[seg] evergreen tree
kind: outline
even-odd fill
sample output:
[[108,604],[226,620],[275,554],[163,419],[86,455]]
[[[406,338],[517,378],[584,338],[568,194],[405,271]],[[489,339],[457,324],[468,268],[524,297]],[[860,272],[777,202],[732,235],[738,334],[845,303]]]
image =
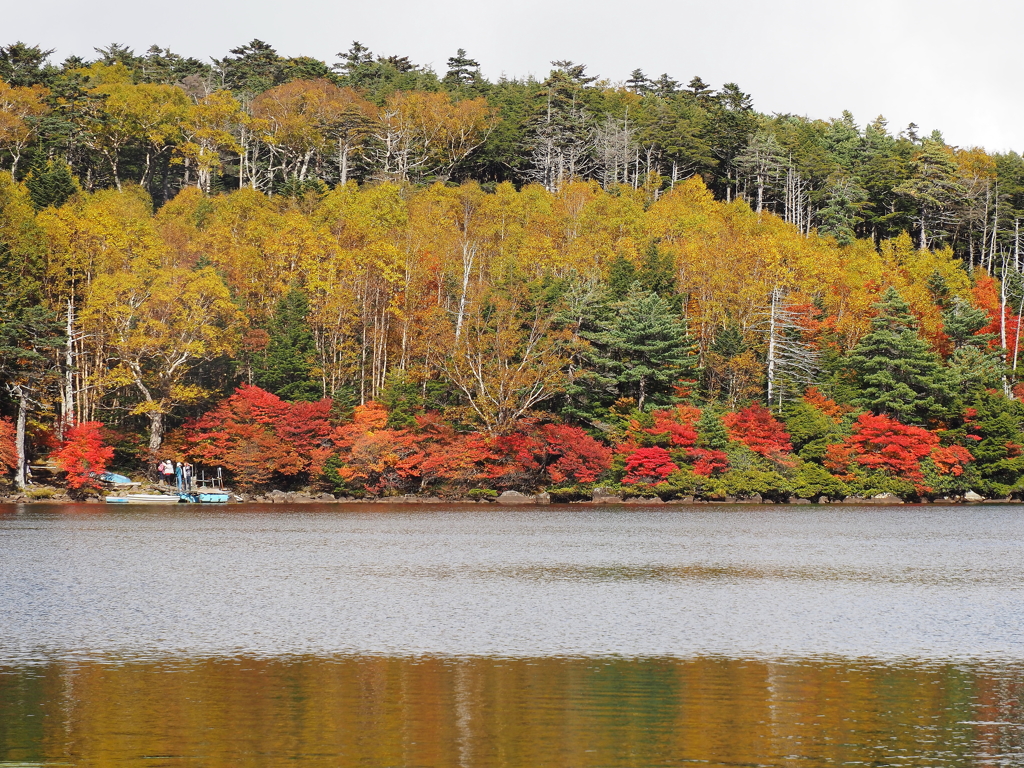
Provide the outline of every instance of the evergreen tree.
[[673,386],[696,376],[697,360],[694,344],[684,324],[672,311],[668,303],[655,293],[645,291],[639,283],[635,283],[613,318],[588,339],[596,346],[592,357],[596,365],[614,379],[620,396],[634,397],[640,410],[647,405],[657,406],[670,404],[673,400]]
[[652,243],[641,265],[637,279],[645,289],[667,299],[673,298],[677,296],[675,289],[675,266],[673,258],[670,254],[659,249],[656,243]]
[[658,78],[651,82],[650,87],[653,93],[660,98],[666,99],[679,92],[679,87],[680,83],[672,78],[666,73],[662,73]]
[[272,46],[261,40],[254,39],[250,43],[230,50],[232,55],[215,62],[221,73],[226,86],[236,93],[256,95],[284,82],[283,61]]
[[394,429],[413,428],[417,426],[416,415],[422,412],[422,399],[420,387],[414,382],[410,380],[406,372],[400,369],[396,369],[387,375],[387,379],[378,399],[388,412],[387,426]]
[[622,255],[618,253],[609,266],[607,285],[608,292],[612,300],[619,301],[625,299],[637,278],[637,270],[633,263]]
[[1010,400],[998,394],[981,392],[973,402],[974,414],[972,428],[982,439],[970,449],[977,462],[977,469],[987,486],[983,491],[1003,496],[1020,487],[1021,479],[1024,474],[1024,435],[1021,428],[1024,423],[1024,405],[1020,401]]
[[729,443],[728,433],[722,421],[721,415],[710,405],[702,409],[701,415],[695,425],[698,436],[696,442],[697,446],[706,450],[723,451],[728,447]]
[[269,342],[260,365],[254,371],[252,383],[284,399],[314,401],[323,395],[321,384],[312,377],[316,351],[314,338],[306,321],[308,310],[308,300],[301,290],[293,288],[279,301],[268,325]]
[[948,233],[944,228],[950,223],[951,209],[963,199],[967,189],[957,180],[957,166],[950,150],[936,137],[924,140],[912,164],[910,178],[895,187],[893,191],[910,199],[918,207],[916,219],[919,230],[919,247],[924,250],[935,240],[944,238]]
[[907,424],[918,424],[940,417],[943,412],[944,378],[938,357],[918,335],[917,326],[907,304],[895,289],[890,287],[875,307],[877,313],[868,332],[848,357],[846,368],[851,374],[858,392],[857,403],[877,414],[891,416]]
[[652,83],[647,77],[641,69],[637,68],[631,72],[630,77],[626,80],[625,84],[627,88],[635,93],[642,95],[650,92]]
[[954,349],[960,349],[967,346],[971,346],[983,349],[989,347],[989,342],[996,338],[996,334],[977,334],[980,330],[991,322],[987,313],[982,309],[973,307],[961,298],[955,297],[947,310],[942,313],[943,325],[943,330],[953,344]]
[[442,81],[448,87],[454,89],[465,88],[480,85],[483,81],[480,72],[480,66],[479,62],[468,57],[465,49],[459,48],[454,56],[449,58],[447,62],[448,69]]
[[867,199],[867,192],[852,177],[835,175],[830,177],[826,191],[825,206],[817,213],[819,234],[834,236],[839,245],[848,245],[856,239],[855,227],[864,220],[860,212]]
[[735,323],[730,323],[722,328],[715,336],[710,347],[709,351],[725,358],[730,358],[740,354],[746,350],[746,346],[740,329]]
[[69,166],[65,162],[58,160],[49,160],[43,165],[32,170],[24,181],[35,209],[40,210],[50,206],[59,207],[78,191]]

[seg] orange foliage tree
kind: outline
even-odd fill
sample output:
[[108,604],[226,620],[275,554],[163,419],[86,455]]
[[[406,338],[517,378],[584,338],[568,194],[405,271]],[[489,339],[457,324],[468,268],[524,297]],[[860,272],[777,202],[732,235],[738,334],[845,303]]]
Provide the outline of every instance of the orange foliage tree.
[[227,469],[239,489],[248,490],[265,484],[275,475],[293,478],[301,474],[312,476],[318,475],[331,452],[329,441],[331,429],[328,417],[332,403],[326,399],[313,403],[289,403],[257,387],[243,385],[211,411],[185,425],[177,443],[186,456]]
[[730,439],[741,443],[760,455],[775,460],[784,460],[784,455],[792,451],[790,437],[783,426],[765,406],[754,404],[733,413],[726,414],[722,419]]
[[58,467],[65,473],[68,486],[76,492],[86,488],[100,489],[101,483],[98,476],[103,474],[114,454],[114,449],[104,444],[101,422],[81,422],[68,430],[63,443],[53,457]]
[[17,452],[15,438],[16,431],[12,421],[3,417],[0,421],[0,469],[4,472],[14,470],[17,466]]

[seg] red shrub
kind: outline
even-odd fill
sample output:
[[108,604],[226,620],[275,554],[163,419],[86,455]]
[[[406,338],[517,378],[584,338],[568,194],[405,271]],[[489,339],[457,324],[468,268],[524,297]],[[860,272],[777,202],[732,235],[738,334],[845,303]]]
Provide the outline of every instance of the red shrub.
[[875,416],[867,412],[858,418],[853,426],[853,434],[840,444],[828,447],[824,465],[835,472],[848,474],[852,463],[868,468],[887,471],[915,482],[921,481],[920,461],[932,453],[939,442],[938,436],[920,427],[906,425],[885,415]]
[[792,451],[790,437],[780,422],[763,405],[755,404],[734,413],[725,414],[722,419],[731,440],[742,443],[756,453],[778,461],[784,454]]
[[671,459],[670,455],[665,449],[657,447],[641,448],[630,455],[625,462],[626,475],[621,482],[625,484],[632,484],[641,483],[654,484],[662,481],[679,468]]
[[97,489],[102,486],[97,476],[106,472],[107,466],[114,453],[113,448],[104,445],[102,434],[103,426],[100,422],[83,422],[70,428],[61,447],[53,456],[58,467],[66,473],[68,487],[77,490],[88,487]]
[[688,448],[694,445],[698,436],[694,425],[699,419],[701,415],[700,409],[692,407],[679,405],[675,409],[654,411],[651,415],[654,420],[654,426],[643,430],[652,435],[667,434],[672,447],[679,448]]
[[970,463],[974,458],[968,450],[962,446],[952,445],[947,447],[937,446],[933,449],[930,455],[940,474],[958,476],[962,475],[966,464]]
[[331,432],[328,417],[332,401],[289,403],[259,388],[243,385],[211,411],[184,426],[182,438],[186,454],[210,464],[225,466],[241,489],[249,489],[266,483],[276,474],[292,476],[305,472],[317,474],[332,451],[330,445]]
[[7,419],[0,419],[0,472],[5,472],[13,470],[17,468],[16,430],[11,420]]
[[721,472],[728,468],[728,457],[725,452],[716,450],[695,448],[690,451],[690,456],[694,458],[693,470],[695,474],[701,475],[707,477],[719,472]]
[[594,482],[610,465],[612,453],[609,448],[593,438],[580,428],[564,425],[546,424],[542,429],[548,460],[546,470],[552,482],[557,483],[571,482],[580,483]]

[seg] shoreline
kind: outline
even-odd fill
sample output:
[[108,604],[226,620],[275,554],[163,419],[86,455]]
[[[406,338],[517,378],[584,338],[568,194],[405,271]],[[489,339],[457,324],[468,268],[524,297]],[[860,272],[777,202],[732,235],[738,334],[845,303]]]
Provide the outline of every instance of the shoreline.
[[[850,496],[839,499],[821,497],[814,499],[791,497],[784,500],[765,499],[759,495],[743,498],[703,499],[690,496],[665,500],[658,497],[635,496],[627,497],[616,495],[602,488],[596,488],[591,498],[558,500],[548,492],[529,494],[508,490],[494,497],[481,498],[407,494],[396,496],[358,498],[311,492],[273,490],[263,493],[244,494],[227,491],[231,500],[223,504],[207,504],[202,506],[215,507],[242,504],[277,505],[281,504],[424,505],[444,504],[461,506],[532,507],[552,505],[601,506],[692,506],[696,505],[851,506],[933,505],[938,506],[1021,504],[1024,500],[1009,498],[985,498],[973,493],[976,498],[952,497],[908,501],[890,494],[867,497]],[[116,492],[77,500],[61,492],[36,497],[30,492],[26,494],[18,493],[0,495],[0,504],[104,504],[107,496],[123,496],[126,492]],[[155,487],[152,491],[166,491]]]

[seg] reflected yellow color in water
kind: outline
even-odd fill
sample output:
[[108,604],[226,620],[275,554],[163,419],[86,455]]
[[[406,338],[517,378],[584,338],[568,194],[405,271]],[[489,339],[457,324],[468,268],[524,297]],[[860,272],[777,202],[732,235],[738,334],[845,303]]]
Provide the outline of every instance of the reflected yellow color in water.
[[991,665],[880,664],[822,660],[778,662],[713,658],[677,659],[458,659],[374,657],[225,659],[116,663],[54,663],[38,666],[0,667],[0,765],[155,766],[561,766],[782,765],[874,765],[969,766],[989,762],[1018,765],[1024,758],[1024,675],[1019,667]]

